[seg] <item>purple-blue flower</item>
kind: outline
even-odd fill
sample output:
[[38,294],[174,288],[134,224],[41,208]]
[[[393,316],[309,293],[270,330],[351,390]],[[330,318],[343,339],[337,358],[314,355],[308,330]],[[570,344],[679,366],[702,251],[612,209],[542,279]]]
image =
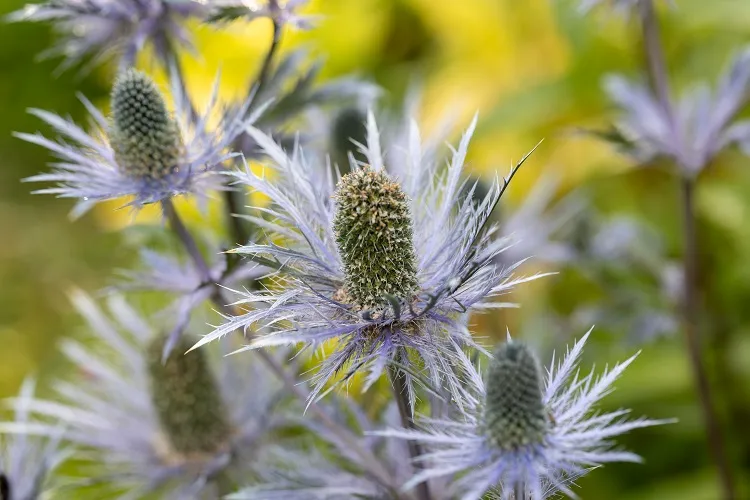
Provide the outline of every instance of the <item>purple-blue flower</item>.
[[486,383],[475,371],[469,382],[477,403],[464,414],[448,419],[418,419],[418,430],[392,429],[377,432],[382,435],[418,441],[426,450],[418,460],[424,469],[414,476],[407,487],[412,487],[430,478],[447,476],[453,478],[450,487],[452,497],[467,500],[479,499],[489,492],[503,499],[543,500],[556,492],[575,497],[571,489],[572,482],[593,468],[609,462],[640,462],[639,455],[615,448],[611,438],[638,428],[662,424],[669,421],[643,419],[627,420],[628,409],[604,413],[596,410],[597,403],[612,390],[612,385],[638,354],[597,376],[592,372],[582,378],[579,374],[580,357],[590,332],[579,340],[561,361],[556,363],[554,358],[543,376],[535,355],[525,344],[510,340],[499,347],[491,361]]
[[77,218],[98,202],[124,197],[133,197],[128,206],[138,207],[182,194],[189,194],[204,198],[213,190],[222,188],[222,181],[216,173],[224,169],[223,163],[235,155],[227,149],[254,118],[243,118],[246,106],[240,106],[235,113],[226,114],[219,124],[210,123],[218,108],[217,97],[218,81],[204,113],[196,117],[190,102],[176,78],[172,79],[173,112],[167,112],[164,100],[156,86],[145,74],[129,69],[119,77],[113,92],[113,116],[110,120],[82,96],[82,101],[92,117],[91,132],[53,113],[35,109],[30,111],[62,136],[55,141],[40,134],[16,133],[17,137],[50,150],[60,160],[52,164],[52,172],[29,177],[26,182],[50,182],[56,186],[35,191],[78,200],[71,214]]
[[[313,397],[319,396],[326,384],[340,376],[343,383],[360,370],[366,372],[365,390],[390,367],[403,372],[412,404],[416,398],[415,386],[444,389],[459,405],[466,395],[461,380],[465,347],[478,347],[466,325],[467,312],[508,305],[492,301],[527,279],[512,276],[519,262],[502,268],[496,258],[509,247],[506,240],[495,240],[496,228],[487,221],[517,166],[503,182],[496,182],[479,205],[461,195],[463,184],[461,174],[475,121],[464,135],[447,166],[424,156],[416,124],[410,126],[407,151],[383,151],[374,118],[369,116],[367,145],[359,145],[368,164],[351,164],[352,173],[339,179],[326,162],[300,146],[287,153],[269,137],[251,126],[247,130],[268,157],[269,175],[248,170],[232,173],[237,182],[270,198],[271,206],[259,207],[254,222],[268,233],[268,242],[244,246],[235,251],[278,271],[265,291],[239,291],[235,306],[245,309],[203,338],[195,347],[207,344],[235,330],[258,328],[246,349],[300,344],[315,350],[327,343],[335,348],[325,357],[314,377]],[[398,154],[402,161],[389,161]],[[367,244],[357,245],[357,237]],[[358,198],[365,204],[357,208]]]

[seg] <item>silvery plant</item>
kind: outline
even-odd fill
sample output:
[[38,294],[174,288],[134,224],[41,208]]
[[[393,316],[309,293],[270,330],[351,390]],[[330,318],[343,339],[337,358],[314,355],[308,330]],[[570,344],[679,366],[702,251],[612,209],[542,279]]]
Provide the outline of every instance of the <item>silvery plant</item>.
[[[508,293],[543,274],[522,275],[522,265],[537,248],[552,261],[562,261],[568,250],[548,240],[557,225],[554,218],[530,232],[541,213],[535,202],[502,225],[492,215],[528,155],[484,188],[464,172],[476,117],[455,146],[443,145],[444,136],[424,137],[412,116],[380,118],[370,111],[378,88],[355,77],[318,84],[300,51],[281,57],[277,51],[285,29],[310,29],[315,19],[299,14],[300,1],[276,2],[165,0],[53,0],[21,9],[11,21],[50,21],[62,37],[51,54],[62,54],[68,65],[115,62],[109,113],[80,98],[92,120],[84,126],[45,110],[31,111],[54,131],[54,136],[22,132],[17,137],[47,149],[55,159],[47,170],[28,179],[44,192],[73,200],[72,216],[79,217],[104,200],[118,199],[124,209],[135,213],[147,205],[159,206],[164,222],[158,229],[179,244],[174,254],[159,248],[140,248],[141,264],[120,274],[104,300],[74,289],[69,298],[85,320],[86,333],[60,346],[76,370],[36,398],[30,381],[10,404],[16,413],[0,426],[0,496],[5,500],[48,498],[293,499],[374,499],[433,500],[494,498],[532,500],[575,494],[575,481],[605,463],[640,461],[639,455],[618,448],[613,439],[629,430],[668,422],[627,416],[627,410],[604,412],[596,408],[635,356],[600,373],[580,368],[588,332],[544,371],[534,345],[509,336],[496,347],[486,346],[471,333],[470,315],[509,306]],[[269,49],[243,99],[220,107],[216,92],[200,110],[188,94],[177,51],[192,49],[187,21],[207,23],[220,30],[229,22],[269,18],[274,27]],[[177,198],[202,205],[217,203],[226,212],[227,229],[218,232],[184,221]],[[141,50],[150,49],[170,79],[166,88],[135,66]],[[327,147],[339,143],[321,135],[321,129],[340,129],[347,119],[359,131],[343,153]],[[169,297],[148,306],[128,296],[140,290]],[[539,196],[545,205],[550,191],[545,187]]]

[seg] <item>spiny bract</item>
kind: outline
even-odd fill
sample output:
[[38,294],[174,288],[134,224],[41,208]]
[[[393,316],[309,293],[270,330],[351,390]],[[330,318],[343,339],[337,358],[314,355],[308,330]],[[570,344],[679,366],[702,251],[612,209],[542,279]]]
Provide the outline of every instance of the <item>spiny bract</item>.
[[334,196],[337,203],[337,211],[333,223],[338,247],[343,263],[346,291],[358,307],[372,308],[384,304],[386,295],[408,299],[417,287],[415,252],[413,242],[412,224],[408,199],[398,183],[392,180],[386,173],[368,167],[346,174],[340,181]]
[[494,360],[490,366],[486,387],[485,424],[489,440],[496,446],[503,449],[516,449],[520,447],[541,442],[544,438],[548,424],[543,403],[542,380],[538,361],[529,348],[523,344],[516,342],[505,342],[496,351]]
[[157,180],[165,178],[178,168],[182,150],[182,141],[178,125],[168,112],[165,100],[154,82],[144,73],[134,70],[127,70],[116,82],[112,92],[112,124],[110,132],[110,139],[118,164],[128,176]]
[[167,336],[158,334],[149,347],[148,358],[152,398],[161,426],[174,450],[184,454],[213,452],[227,443],[230,436],[230,427],[227,421],[227,414],[216,382],[211,372],[203,351],[199,350],[184,354],[192,344],[184,337],[180,339],[166,362],[162,363],[162,355]]

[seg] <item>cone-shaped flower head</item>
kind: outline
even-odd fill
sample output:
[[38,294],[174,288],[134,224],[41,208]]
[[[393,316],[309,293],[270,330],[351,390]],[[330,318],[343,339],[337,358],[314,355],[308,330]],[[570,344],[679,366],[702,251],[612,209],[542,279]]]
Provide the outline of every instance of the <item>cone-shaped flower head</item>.
[[385,172],[364,168],[345,175],[339,183],[335,196],[337,210],[333,225],[339,252],[343,263],[346,291],[359,308],[375,308],[385,303],[384,297],[388,295],[409,299],[417,287],[416,266],[411,217],[407,197],[398,183],[393,181]]
[[549,426],[543,401],[543,381],[538,361],[532,351],[524,344],[513,342],[501,344],[495,353],[495,359],[491,363],[486,384],[486,397],[484,419],[489,441],[499,448],[513,450],[525,446],[542,442]]
[[227,417],[226,409],[216,381],[206,359],[204,351],[194,351],[184,354],[193,343],[182,337],[164,363],[163,359],[164,345],[168,338],[168,335],[157,335],[149,346],[148,359],[152,399],[161,427],[175,451],[185,455],[214,452],[227,444],[231,432]]
[[174,70],[171,75],[171,99],[174,110],[171,114],[164,98],[156,84],[145,74],[134,70],[127,70],[118,77],[112,91],[112,113],[109,119],[83,97],[83,103],[92,116],[93,130],[88,131],[54,114],[40,110],[31,111],[54,129],[62,137],[55,142],[38,134],[17,133],[17,137],[50,150],[60,161],[53,164],[53,171],[25,179],[34,182],[52,182],[56,186],[36,191],[79,200],[72,214],[79,217],[97,202],[124,197],[131,197],[129,205],[136,208],[187,193],[204,200],[210,190],[223,189],[224,184],[219,174],[226,166],[226,160],[236,156],[229,150],[232,144],[257,117],[252,114],[245,119],[249,100],[223,115],[216,125],[212,118],[218,115],[218,79],[204,112],[196,112],[190,99],[184,91]]
[[558,363],[554,359],[544,375],[533,352],[526,345],[510,340],[496,350],[485,382],[475,370],[468,381],[476,403],[454,419],[427,419],[419,430],[391,429],[377,434],[418,441],[423,446],[422,469],[406,486],[412,486],[434,478],[450,478],[449,497],[476,500],[491,494],[502,500],[544,500],[560,493],[576,498],[569,485],[598,465],[613,462],[640,462],[639,455],[615,448],[613,438],[634,429],[666,423],[664,420],[626,419],[627,411],[599,412],[596,404],[612,390],[612,385],[636,356],[616,365],[599,376],[592,373],[582,377],[578,374],[580,359],[588,333]]
[[113,88],[111,101],[112,113],[112,125],[110,131],[110,139],[117,162],[125,174],[136,178],[163,179],[173,173],[179,168],[182,146],[182,140],[178,125],[170,115],[164,98],[154,82],[148,75],[136,70],[128,70],[118,78]]

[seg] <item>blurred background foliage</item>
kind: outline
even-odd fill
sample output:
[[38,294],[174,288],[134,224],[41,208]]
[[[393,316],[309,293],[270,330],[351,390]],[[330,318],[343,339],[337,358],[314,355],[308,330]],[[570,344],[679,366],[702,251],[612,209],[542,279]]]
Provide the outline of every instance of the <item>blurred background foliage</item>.
[[[615,16],[604,7],[590,16],[579,16],[573,3],[544,0],[471,0],[438,2],[425,0],[317,0],[305,9],[322,16],[315,31],[285,33],[281,52],[304,46],[326,59],[322,78],[354,73],[372,79],[385,89],[381,105],[396,107],[412,84],[424,87],[419,122],[429,131],[447,114],[457,134],[478,110],[480,121],[468,161],[471,173],[486,178],[503,173],[542,138],[546,139],[514,181],[502,210],[513,211],[541,176],[555,175],[560,180],[555,196],[560,200],[571,193],[582,194],[588,202],[583,215],[605,220],[628,216],[658,235],[664,258],[679,261],[682,251],[677,181],[663,165],[636,168],[607,145],[579,132],[581,128],[605,128],[610,110],[601,88],[602,76],[614,71],[636,76],[643,62],[635,20]],[[0,236],[0,397],[13,395],[26,375],[34,372],[45,384],[65,370],[55,344],[62,335],[74,335],[81,322],[73,313],[65,294],[73,286],[99,291],[112,283],[113,269],[135,264],[138,231],[117,231],[124,226],[159,227],[156,214],[147,211],[135,221],[115,204],[105,205],[73,224],[68,221],[69,201],[32,196],[20,180],[41,170],[49,159],[43,150],[13,138],[12,131],[34,132],[41,125],[25,112],[27,107],[45,108],[81,121],[85,113],[75,94],[80,91],[104,108],[114,68],[55,73],[59,60],[39,61],[36,56],[55,41],[46,25],[0,25]],[[596,327],[597,346],[587,354],[600,367],[643,347],[642,355],[606,402],[609,408],[624,406],[656,418],[679,417],[677,425],[641,430],[625,438],[622,444],[646,457],[646,465],[613,465],[582,479],[582,499],[712,500],[720,498],[678,326],[666,327],[657,338],[621,326],[634,312],[613,299],[626,281],[639,279],[627,264],[603,282],[587,279],[585,262],[578,266],[543,264],[543,268],[560,274],[526,286],[514,297],[523,307],[473,320],[478,335],[499,338],[506,328],[540,346],[546,357],[585,330],[572,318],[584,304],[605,305],[609,315]],[[750,496],[750,306],[750,159],[732,152],[720,158],[701,178],[698,190],[702,315],[706,357],[744,499]],[[713,81],[733,53],[750,39],[750,3],[742,0],[680,0],[675,7],[661,6],[664,44],[675,88],[684,89],[696,80]],[[240,96],[267,48],[271,33],[270,21],[261,20],[248,24],[231,24],[220,32],[206,26],[194,26],[201,57],[183,55],[190,89],[199,101],[207,95],[218,69],[222,71],[222,97],[229,101]],[[24,0],[2,0],[0,15],[19,8]],[[654,307],[656,299],[646,299],[644,305]]]

